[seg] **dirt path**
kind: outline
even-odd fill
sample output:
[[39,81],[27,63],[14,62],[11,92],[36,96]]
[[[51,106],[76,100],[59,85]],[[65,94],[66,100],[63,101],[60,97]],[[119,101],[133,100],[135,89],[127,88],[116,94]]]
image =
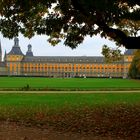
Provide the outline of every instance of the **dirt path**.
[[44,93],[42,94],[47,93],[59,93],[57,94],[61,93],[59,94],[64,93],[82,93],[80,94],[85,93],[140,93],[140,90],[131,90],[125,91],[127,90],[123,91],[124,90],[120,91],[0,91],[0,93]]
[[[14,123],[1,122],[0,125],[0,140],[123,140],[125,139],[115,138],[108,137],[90,136],[92,135],[87,136],[82,134],[78,134],[67,132],[60,133],[60,132],[55,131],[50,128],[46,129],[41,129],[34,127],[28,127]],[[127,138],[124,140],[132,140],[128,138]]]

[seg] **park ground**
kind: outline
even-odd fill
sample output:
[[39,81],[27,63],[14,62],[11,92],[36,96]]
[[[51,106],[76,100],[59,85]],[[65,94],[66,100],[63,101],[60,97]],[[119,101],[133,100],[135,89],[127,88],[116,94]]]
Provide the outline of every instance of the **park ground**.
[[[0,140],[69,140],[139,140],[140,138],[140,81],[136,80],[114,79],[63,79],[29,78],[15,78],[7,77],[2,79],[1,78],[0,89]],[[55,92],[55,90],[61,88],[61,90]],[[50,91],[51,88],[54,91]],[[29,86],[27,89],[27,84]],[[16,89],[18,91],[13,91]]]
[[119,93],[112,93],[112,91],[107,93],[77,93],[51,93],[27,93],[27,90],[26,93],[1,93],[0,96],[0,134],[0,140],[31,140],[29,139],[38,140],[101,140],[136,140],[140,138],[140,105],[139,103],[140,99],[140,95],[138,92],[126,93],[121,92]]

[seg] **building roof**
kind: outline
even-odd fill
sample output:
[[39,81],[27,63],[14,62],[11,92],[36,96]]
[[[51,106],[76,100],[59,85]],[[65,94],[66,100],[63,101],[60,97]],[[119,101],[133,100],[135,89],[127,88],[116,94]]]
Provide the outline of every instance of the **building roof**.
[[31,52],[27,51],[26,54],[26,56],[32,57],[33,56],[33,52]]
[[19,45],[19,41],[18,38],[15,38],[14,41],[14,45],[11,50],[8,54],[9,55],[24,55],[21,50]]
[[137,50],[135,49],[129,49],[125,51],[124,55],[134,55],[134,52]]
[[20,47],[14,47],[16,46],[12,47],[12,50],[7,54],[10,55],[24,55],[21,50]]
[[79,63],[101,63],[105,62],[104,57],[98,56],[93,57],[81,56],[35,56],[31,57],[25,56],[23,60],[21,61],[24,62],[36,62],[45,63],[43,62],[47,63],[45,62],[52,63],[60,63],[58,62],[63,63],[76,63],[74,62]]

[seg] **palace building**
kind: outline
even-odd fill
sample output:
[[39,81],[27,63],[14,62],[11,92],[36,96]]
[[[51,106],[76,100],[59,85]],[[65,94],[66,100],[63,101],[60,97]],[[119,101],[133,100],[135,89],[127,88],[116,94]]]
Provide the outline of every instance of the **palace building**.
[[20,48],[18,38],[14,38],[14,44],[10,52],[9,53],[5,53],[3,61],[2,60],[2,54],[1,43],[0,46],[0,75],[15,76],[34,76],[55,77],[119,77],[126,78],[128,74],[128,72],[133,56],[134,50],[126,50],[121,61],[114,62],[110,63],[106,63],[104,57],[100,56],[95,56],[91,57],[85,56],[34,56],[32,51],[32,47],[29,43],[28,48],[26,54],[23,54]]

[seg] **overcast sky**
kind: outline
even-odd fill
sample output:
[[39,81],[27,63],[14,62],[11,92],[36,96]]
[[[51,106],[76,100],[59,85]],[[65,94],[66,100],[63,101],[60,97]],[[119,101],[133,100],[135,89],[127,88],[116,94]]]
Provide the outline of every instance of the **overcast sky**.
[[[54,47],[50,45],[47,41],[47,36],[44,35],[40,36],[36,36],[29,40],[29,39],[24,37],[21,35],[17,38],[19,38],[19,44],[23,53],[26,54],[28,44],[31,44],[32,46],[32,50],[34,55],[37,56],[101,56],[102,46],[105,44],[113,48],[114,47],[116,47],[115,43],[106,39],[104,39],[99,36],[95,36],[91,38],[90,37],[86,37],[83,43],[78,46],[77,48],[72,50],[72,49],[68,47],[63,45],[63,43],[64,42],[60,43]],[[3,55],[6,49],[7,54],[9,52],[14,44],[14,39],[10,40],[6,38],[3,38],[3,37],[0,33],[0,37],[2,49]],[[122,48],[122,52],[124,52],[124,48]]]

